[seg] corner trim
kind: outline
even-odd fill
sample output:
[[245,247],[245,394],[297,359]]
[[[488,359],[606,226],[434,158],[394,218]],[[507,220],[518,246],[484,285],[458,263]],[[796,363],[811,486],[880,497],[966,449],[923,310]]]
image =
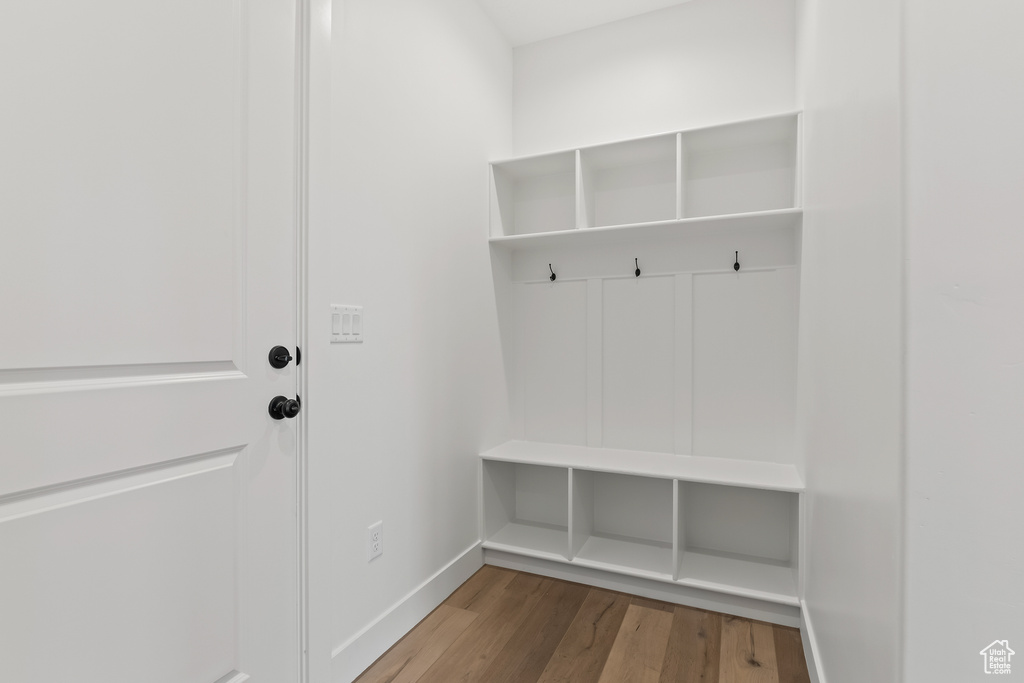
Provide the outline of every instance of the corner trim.
[[800,628],[805,658],[808,666],[811,683],[827,683],[821,664],[819,649],[806,600],[801,600],[801,623]]
[[349,683],[363,672],[473,574],[483,566],[483,555],[481,545],[477,541],[355,634],[333,650],[331,679],[336,683]]

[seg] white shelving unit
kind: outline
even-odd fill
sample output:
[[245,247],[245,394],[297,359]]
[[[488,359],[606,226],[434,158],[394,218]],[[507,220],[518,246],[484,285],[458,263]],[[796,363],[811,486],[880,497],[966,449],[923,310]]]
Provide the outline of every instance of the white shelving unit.
[[491,163],[491,241],[514,249],[534,242],[520,239],[546,237],[556,241],[571,233],[590,236],[672,231],[718,223],[723,228],[745,215],[742,225],[750,230],[762,222],[774,226],[782,215],[791,221],[800,217],[800,186],[797,159],[798,113],[777,116]]
[[482,454],[483,507],[485,512],[484,548],[526,555],[575,565],[794,606],[798,605],[798,574],[801,478],[793,465],[633,451],[512,441]]
[[801,229],[800,114],[786,114],[492,163],[491,167],[490,245],[500,283],[496,281],[507,370],[513,439],[481,455],[481,536],[485,550],[577,567],[580,581],[595,570],[672,585],[676,595],[727,594],[722,609],[757,600],[758,614],[792,614],[799,606],[803,481],[792,459],[795,448],[796,367]]

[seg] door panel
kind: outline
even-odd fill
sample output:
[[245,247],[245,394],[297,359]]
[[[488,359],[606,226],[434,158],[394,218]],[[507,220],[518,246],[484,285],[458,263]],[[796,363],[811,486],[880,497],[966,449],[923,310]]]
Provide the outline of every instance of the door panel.
[[[237,407],[245,402],[246,378],[241,372],[203,373],[165,378],[109,379],[101,389],[89,384],[63,383],[61,389],[33,392],[0,386],[0,398],[3,402],[4,447],[0,496],[63,482],[70,482],[142,466],[153,465],[238,445],[252,419]],[[266,408],[253,400],[248,410],[266,414]]]
[[287,0],[59,0],[0,4],[0,205],[0,518],[0,680],[22,683],[164,681],[287,683],[298,679],[296,420],[272,421],[266,408],[273,395],[295,396],[295,365],[275,371],[266,360],[272,345],[295,346],[296,6]]
[[[33,290],[5,301],[6,312],[22,325],[0,327],[0,346],[10,356],[4,367],[41,368],[221,360],[232,360],[238,320],[232,315],[239,303],[236,252],[244,158],[242,151],[242,24],[238,2],[195,0],[141,3],[123,0],[84,3],[67,0],[53,3],[2,3],[0,61],[3,65],[4,124],[0,131],[0,199],[6,227],[18,240],[0,253],[4,284],[31,283]],[[31,256],[46,253],[45,263]]]
[[19,554],[4,554],[4,575],[22,577],[22,581],[0,583],[0,602],[6,607],[0,623],[0,640],[6,648],[17,647],[14,668],[4,667],[4,681],[78,681],[82,672],[106,667],[137,672],[135,679],[154,683],[211,682],[235,668],[234,580],[236,491],[233,467],[238,452],[203,457],[173,466],[32,497],[21,505],[7,505],[0,526],[0,547],[23,549]]

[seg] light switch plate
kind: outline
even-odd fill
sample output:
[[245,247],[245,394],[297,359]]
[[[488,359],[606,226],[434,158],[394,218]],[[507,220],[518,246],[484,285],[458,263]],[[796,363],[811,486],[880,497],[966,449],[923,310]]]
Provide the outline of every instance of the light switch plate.
[[363,339],[363,331],[364,323],[362,306],[338,305],[331,305],[331,343],[361,343]]

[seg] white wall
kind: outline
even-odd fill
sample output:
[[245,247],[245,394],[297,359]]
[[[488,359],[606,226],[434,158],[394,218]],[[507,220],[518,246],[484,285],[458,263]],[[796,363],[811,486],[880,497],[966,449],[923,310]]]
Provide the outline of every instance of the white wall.
[[693,0],[677,6],[520,47],[515,50],[515,144],[517,154],[542,152],[787,111],[795,109],[795,0]]
[[1024,252],[1024,80],[1023,5],[1017,0],[995,0],[981,4],[906,0],[906,151],[908,262],[907,296],[908,394],[906,562],[906,683],[986,680],[979,651],[995,639],[1007,639],[1017,654],[1012,663],[1017,678],[1024,674],[1024,294],[1024,272],[1016,261]]
[[[313,337],[309,351],[312,400],[308,403],[313,458],[335,458],[331,536],[334,556],[334,647],[342,644],[477,541],[477,453],[506,437],[507,410],[487,238],[488,159],[510,152],[512,49],[472,0],[334,0],[332,136],[333,217],[329,235],[313,234],[313,261],[322,265],[311,283]],[[364,305],[364,344],[327,344],[328,303]],[[367,563],[367,525],[384,521],[384,555]]]
[[828,683],[887,683],[899,680],[901,625],[902,394],[903,390],[902,289],[903,269],[900,132],[900,4],[886,0],[808,0],[800,5],[801,85],[805,102],[805,212],[802,274],[799,439],[806,470],[808,505],[807,573],[805,583],[807,614],[818,641],[820,660]]

